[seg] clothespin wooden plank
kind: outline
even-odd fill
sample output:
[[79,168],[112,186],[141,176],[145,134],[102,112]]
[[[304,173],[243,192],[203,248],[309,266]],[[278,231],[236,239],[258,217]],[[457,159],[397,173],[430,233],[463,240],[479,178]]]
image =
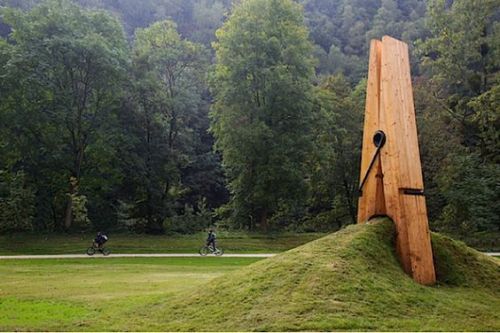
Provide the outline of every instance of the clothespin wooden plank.
[[361,191],[358,208],[358,223],[364,223],[371,217],[379,215],[386,215],[385,206],[380,158],[377,158],[371,170],[369,170],[370,163],[374,153],[373,135],[379,129],[380,85],[382,42],[377,40],[372,40],[370,48],[369,69],[367,84],[367,90],[365,110],[362,156],[367,158],[362,158],[361,165],[361,178],[369,173],[368,177]]
[[[431,284],[435,282],[435,275],[426,208],[420,159],[409,62],[408,49],[406,44],[385,35],[381,41],[372,41],[371,47],[370,64],[367,92],[367,99],[362,156],[361,177],[367,178],[361,184],[358,214],[358,222],[361,223],[376,215],[387,215],[395,222],[397,232],[396,249],[404,270],[416,281],[422,284]],[[373,137],[378,130],[385,134],[385,145],[379,149],[378,161],[374,159],[376,148],[373,143]]]

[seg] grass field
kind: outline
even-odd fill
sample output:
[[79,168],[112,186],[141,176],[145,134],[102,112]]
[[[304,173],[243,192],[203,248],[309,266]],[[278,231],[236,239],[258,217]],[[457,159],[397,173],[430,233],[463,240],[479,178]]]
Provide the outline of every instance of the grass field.
[[[95,234],[13,234],[11,235],[0,235],[0,255],[41,254],[83,254],[94,238]],[[161,236],[143,235],[138,235],[126,233],[110,234],[110,240],[106,245],[115,253],[196,253],[203,244],[206,238],[206,233],[201,233],[190,235]],[[239,232],[218,232],[218,246],[223,247],[226,253],[272,253],[285,251],[324,236],[326,234],[312,233],[284,233],[272,235],[251,234]]]
[[147,323],[141,323],[139,318],[135,315],[136,309],[168,302],[172,295],[190,290],[194,287],[207,284],[213,279],[259,260],[248,258],[138,258],[54,260],[50,259],[36,260],[0,260],[0,331],[31,330],[41,331],[62,330],[88,330],[97,331],[118,329],[126,330],[130,327],[145,330],[149,327]]
[[147,306],[137,310],[136,316],[144,319],[150,330],[194,331],[205,330],[218,331],[222,330],[239,331],[251,330],[262,331],[325,331],[344,330],[367,331],[500,331],[500,266],[497,260],[478,253],[463,244],[437,234],[433,234],[433,246],[438,282],[435,286],[427,287],[417,284],[402,271],[394,252],[394,229],[391,221],[383,220],[372,224],[351,226],[341,231],[269,259],[263,260],[234,272],[222,278],[216,278],[209,284],[173,296],[170,302]]
[[438,278],[437,286],[427,287],[416,284],[401,269],[394,252],[394,228],[388,220],[370,224],[352,226],[269,259],[209,257],[189,258],[144,258],[0,260],[0,331],[30,330],[45,331],[246,331],[326,331],[339,330],[420,331],[500,331],[500,262],[441,235],[433,234],[433,247]]

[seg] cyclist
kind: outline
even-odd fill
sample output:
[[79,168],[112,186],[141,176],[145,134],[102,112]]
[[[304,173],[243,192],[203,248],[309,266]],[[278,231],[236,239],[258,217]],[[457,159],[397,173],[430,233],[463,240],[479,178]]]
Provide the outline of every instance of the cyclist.
[[209,248],[211,245],[214,252],[216,249],[216,235],[212,228],[211,230],[210,228],[207,239],[207,245]]
[[98,232],[96,238],[94,239],[94,243],[96,244],[98,249],[102,249],[103,245],[108,241],[108,236],[101,232]]

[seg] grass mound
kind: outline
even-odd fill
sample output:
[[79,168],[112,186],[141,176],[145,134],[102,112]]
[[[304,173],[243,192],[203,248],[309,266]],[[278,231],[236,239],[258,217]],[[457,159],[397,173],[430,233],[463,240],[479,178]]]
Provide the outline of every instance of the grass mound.
[[139,314],[148,324],[155,323],[150,329],[193,331],[230,331],[253,330],[261,331],[362,330],[373,330],[480,331],[500,331],[500,267],[498,259],[490,258],[460,243],[439,235],[433,235],[433,246],[439,283],[432,287],[425,287],[417,284],[402,271],[393,249],[394,230],[392,222],[384,218],[365,225],[355,225],[272,258],[248,266],[234,273],[217,278],[209,284],[170,299],[168,304],[161,303],[150,305]]

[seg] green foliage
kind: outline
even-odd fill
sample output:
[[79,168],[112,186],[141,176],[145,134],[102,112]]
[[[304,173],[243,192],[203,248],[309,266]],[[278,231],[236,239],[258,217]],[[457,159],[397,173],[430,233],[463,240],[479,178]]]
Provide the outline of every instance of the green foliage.
[[500,199],[500,195],[498,189],[498,180],[500,176],[500,172],[499,168],[493,165],[483,163],[477,155],[471,154],[463,156],[452,156],[445,167],[440,173],[440,188],[447,203],[443,210],[438,226],[442,226],[444,230],[451,231],[462,235],[489,230],[498,230],[500,224],[498,207],[495,208]]
[[92,223],[88,217],[87,202],[87,197],[79,193],[79,189],[78,180],[74,177],[70,177],[70,187],[73,191],[70,193],[66,193],[69,202],[71,202],[72,209],[73,227],[76,227],[82,229],[89,226]]
[[[416,97],[417,109],[422,110],[421,140],[423,149],[424,173],[429,194],[430,214],[436,228],[467,239],[480,232],[498,232],[500,227],[500,212],[497,207],[499,169],[498,164],[499,136],[499,81],[498,70],[500,66],[498,54],[500,47],[500,38],[498,26],[498,15],[500,8],[496,1],[475,2],[459,0],[453,1],[435,0],[429,2],[427,24],[430,34],[425,40],[418,42],[417,54],[422,60],[422,67],[426,80],[418,84]],[[426,92],[422,93],[419,88],[424,88]]]
[[315,214],[322,211],[331,210],[329,214],[331,222],[323,228],[337,228],[344,224],[355,223],[357,191],[359,172],[359,162],[360,148],[359,143],[361,139],[365,83],[361,82],[356,89],[351,89],[344,76],[340,75],[325,77],[322,82],[315,90],[317,111],[315,114],[316,118],[314,122],[315,146],[309,167],[312,171],[310,178],[312,192],[311,201],[308,206],[311,213]]
[[136,232],[145,232],[147,225],[147,220],[142,217],[135,217],[136,213],[134,211],[137,205],[133,204],[127,203],[123,201],[119,200],[118,205],[116,209],[117,219],[118,224],[125,227],[129,230]]
[[208,63],[205,48],[201,45],[181,38],[176,29],[176,25],[170,21],[160,21],[145,29],[139,29],[136,33],[136,37],[133,53],[135,116],[141,121],[136,128],[138,142],[133,148],[140,164],[133,169],[137,182],[137,200],[143,204],[145,210],[139,215],[147,220],[146,230],[153,232],[162,232],[164,219],[177,214],[178,202],[188,190],[182,183],[182,169],[188,166],[194,158],[195,150],[191,147],[198,143],[199,134],[196,127],[203,121],[203,102],[202,98],[204,75]]
[[[26,13],[10,9],[3,10],[2,17],[13,29],[9,39],[12,43],[12,57],[5,66],[7,79],[10,85],[5,104],[4,118],[14,120],[5,125],[7,134],[21,133],[20,141],[11,137],[8,142],[19,151],[17,161],[29,173],[38,172],[37,180],[40,194],[47,192],[55,196],[68,192],[64,187],[70,186],[69,195],[77,194],[76,187],[80,185],[82,176],[88,168],[88,152],[92,147],[102,124],[111,119],[111,111],[115,108],[126,61],[126,44],[121,26],[118,21],[102,11],[87,11],[65,0],[48,0]],[[68,197],[65,211],[64,228],[70,228],[73,220],[72,201]],[[49,198],[39,198],[46,206],[53,200]],[[75,186],[70,180],[72,176],[76,179]]]
[[[422,0],[338,0],[334,2],[319,0],[302,0],[298,3],[303,4],[306,23],[311,33],[311,38],[325,56],[318,69],[322,74],[333,74],[342,72],[353,85],[365,76],[369,39],[380,38],[384,33],[411,43],[427,33],[424,26],[426,11],[426,2]],[[148,26],[157,21],[168,19],[175,22],[181,35],[186,38],[208,46],[214,41],[216,29],[220,27],[228,13],[232,10],[233,2],[226,0],[143,0],[139,2],[125,0],[113,1],[91,0],[74,0],[84,7],[108,9],[122,20],[128,35],[132,40],[136,29]],[[28,9],[41,0],[24,1],[0,0],[0,4],[4,1],[7,5]],[[337,62],[340,58],[342,63]]]
[[296,231],[303,232],[330,232],[333,230],[337,230],[341,227],[344,217],[348,214],[344,206],[339,206],[338,204],[334,204],[334,208],[329,210],[313,214],[310,214],[299,221],[294,225],[292,225]]
[[448,91],[452,93],[463,93],[469,96],[480,93],[486,89],[490,78],[489,74],[498,67],[498,30],[495,16],[498,12],[498,4],[493,0],[486,0],[482,2],[475,2],[460,0],[450,2],[443,0],[432,0],[429,4],[428,27],[432,35],[420,44],[420,51],[423,56],[423,64],[433,71],[434,79],[442,83],[446,82]]
[[206,203],[206,199],[197,204],[198,208],[197,212],[191,205],[185,204],[184,209],[181,215],[172,216],[164,221],[164,227],[166,231],[170,233],[191,234],[204,230],[212,225],[212,212],[207,208]]
[[[333,230],[355,220],[362,119],[369,40],[387,34],[406,41],[410,47],[428,210],[432,227],[467,238],[494,238],[500,228],[495,181],[498,177],[500,69],[499,4],[494,0],[475,1],[461,0],[324,0],[276,1],[180,0],[107,1],[97,0],[0,0],[0,169],[10,175],[23,174],[25,187],[33,193],[31,226],[37,230],[71,229],[75,216],[86,216],[95,228],[125,227],[137,231],[198,230],[206,225],[206,218],[198,219],[202,198],[206,198],[206,210],[217,209],[220,226],[307,230]],[[208,75],[212,82],[212,93],[205,86],[212,51],[216,51],[217,63]],[[212,130],[209,134],[208,109],[212,108]],[[218,152],[211,151],[216,135]]]
[[428,91],[433,90],[431,85],[422,86],[418,84],[415,90],[417,108],[420,112],[418,119],[420,126],[420,139],[428,209],[432,227],[440,231],[452,234],[463,239],[483,238],[477,233],[486,232],[498,232],[499,220],[499,214],[496,203],[498,199],[497,189],[498,169],[496,165],[481,157],[479,152],[463,146],[461,134],[457,131],[456,124],[448,113],[438,112],[442,107],[441,101],[428,98]]
[[[481,154],[486,159],[495,163],[500,163],[500,157],[498,153],[500,149],[500,81],[499,81],[487,91],[480,95],[471,99],[467,105],[472,111],[471,122],[475,124],[477,131],[478,148]],[[496,80],[500,80],[499,76]]]
[[10,46],[4,39],[0,38],[0,64],[3,71],[3,69],[6,63],[9,59],[11,50],[10,51]]
[[497,95],[499,82],[498,71],[500,64],[498,54],[500,47],[500,31],[498,27],[497,16],[500,9],[496,1],[471,2],[462,0],[454,1],[449,5],[445,0],[434,0],[429,3],[429,20],[428,24],[432,36],[419,43],[419,54],[422,58],[422,64],[432,77],[436,89],[433,93],[434,97],[440,101],[444,109],[456,124],[466,146],[472,148],[480,147],[483,156],[493,154],[489,149],[495,150],[498,146],[498,139],[492,136],[490,126],[484,126],[484,122],[490,120],[498,129],[498,108],[491,104],[492,97]]
[[366,76],[369,45],[370,39],[379,38],[386,34],[405,41],[411,45],[414,40],[425,35],[424,19],[426,12],[425,0],[339,0],[334,2],[318,0],[300,0],[305,9],[305,16],[314,42],[322,48],[320,59],[319,71],[323,74],[332,74],[343,73],[351,84],[355,85]]
[[193,30],[190,34],[192,40],[209,46],[215,39],[215,32],[222,24],[226,10],[227,10],[223,1],[205,0],[195,1],[193,8],[193,12],[192,16],[193,20],[191,29]]
[[5,232],[32,230],[33,226],[32,224],[35,211],[35,203],[33,190],[27,185],[25,173],[21,172],[12,173],[4,170],[0,170],[0,231]]
[[[96,228],[107,228],[117,224],[117,200],[135,204],[131,219],[147,220],[141,230],[161,229],[164,217],[182,214],[185,203],[195,208],[201,198],[206,196],[210,209],[227,200],[219,158],[211,150],[212,140],[208,133],[208,98],[204,82],[208,61],[208,53],[204,47],[182,38],[171,21],[159,22],[146,29],[138,30],[132,52],[127,46],[120,23],[103,11],[84,9],[67,0],[45,0],[26,3],[9,2],[7,7],[17,7],[27,11],[2,8],[1,20],[13,29],[7,41],[0,39],[0,67],[2,100],[0,104],[0,148],[2,168],[9,169],[15,165],[29,174],[36,196],[37,210],[34,224],[37,229],[52,229],[70,228],[77,213],[72,205],[85,196],[87,214]],[[78,1],[87,7],[112,8],[127,12],[135,6],[121,2],[109,6],[96,1]],[[214,9],[214,16],[220,9],[220,3],[199,3],[199,11]],[[150,9],[157,10],[165,4],[156,4]],[[178,2],[180,13],[186,3]],[[77,182],[70,182],[71,177],[77,178]],[[154,3],[144,3],[145,8]]]
[[311,80],[313,72],[312,46],[308,40],[300,8],[297,4],[287,0],[249,0],[236,6],[230,18],[217,33],[218,40],[214,45],[217,58],[213,82],[216,101],[212,113],[212,131],[216,138],[216,148],[223,153],[223,163],[229,179],[229,187],[232,194],[233,222],[236,226],[252,228],[258,225],[265,230],[268,226],[268,218],[281,208],[301,207],[307,196],[305,161],[311,146],[310,129],[312,116],[311,107]]

